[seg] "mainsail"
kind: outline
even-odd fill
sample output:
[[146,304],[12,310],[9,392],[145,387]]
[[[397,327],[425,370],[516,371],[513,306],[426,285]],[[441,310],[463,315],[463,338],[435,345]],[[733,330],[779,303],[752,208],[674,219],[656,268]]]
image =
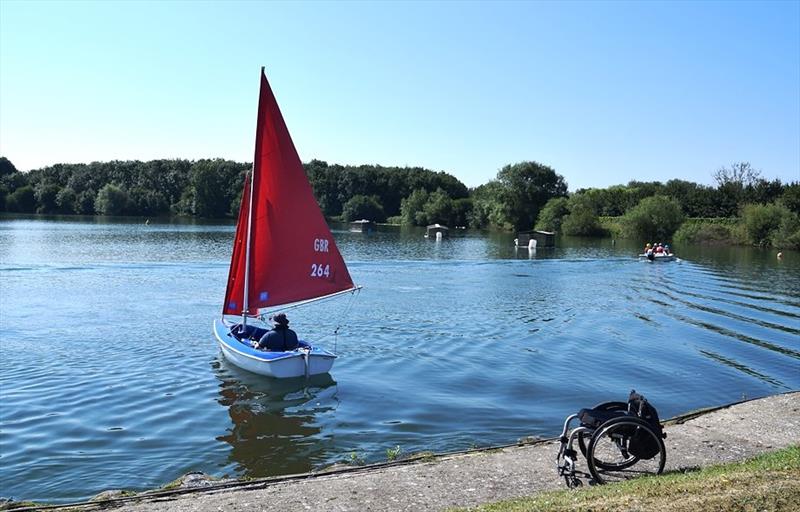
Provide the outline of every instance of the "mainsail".
[[[223,313],[233,315],[257,315],[260,308],[286,304],[322,297],[354,288],[351,277],[315,198],[278,106],[262,68],[253,172],[245,181],[236,231]],[[248,291],[245,304],[245,287]]]

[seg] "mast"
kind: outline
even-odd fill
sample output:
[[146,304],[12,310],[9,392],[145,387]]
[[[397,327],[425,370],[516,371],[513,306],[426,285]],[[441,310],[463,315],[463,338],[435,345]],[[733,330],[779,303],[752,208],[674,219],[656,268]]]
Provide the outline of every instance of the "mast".
[[[252,221],[253,205],[253,192],[255,173],[255,166],[258,155],[258,141],[259,127],[261,115],[260,94],[259,96],[259,112],[257,116],[257,124],[254,156],[251,170],[249,195],[248,216],[248,221],[246,245],[245,260],[244,291],[243,298],[242,325],[243,331],[246,327],[247,314],[249,307],[249,281],[250,271],[249,273],[251,254]],[[264,73],[264,67],[262,66],[260,72],[259,82],[261,85],[261,77]]]

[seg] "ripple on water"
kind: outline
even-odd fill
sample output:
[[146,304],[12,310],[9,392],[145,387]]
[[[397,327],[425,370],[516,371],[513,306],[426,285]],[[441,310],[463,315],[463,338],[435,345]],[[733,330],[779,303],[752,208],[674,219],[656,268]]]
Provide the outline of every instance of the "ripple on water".
[[773,256],[748,253],[753,263],[682,251],[683,262],[651,266],[631,257],[639,247],[570,245],[532,254],[512,250],[509,237],[455,236],[442,245],[421,238],[421,233],[382,233],[375,237],[336,233],[355,280],[366,287],[345,319],[348,301],[326,301],[289,314],[302,337],[321,341],[340,355],[332,374],[312,381],[271,381],[240,370],[222,360],[209,330],[224,291],[232,226],[164,226],[151,232],[137,226],[30,223],[12,228],[0,219],[0,361],[0,478],[3,495],[58,502],[82,499],[108,488],[144,489],[162,485],[189,471],[200,470],[216,475],[261,476],[301,472],[356,456],[369,461],[385,460],[387,449],[400,445],[404,453],[426,450],[446,451],[514,442],[520,436],[557,434],[566,415],[595,402],[624,398],[631,387],[646,393],[664,417],[695,408],[800,387],[800,285],[792,257],[779,266]]

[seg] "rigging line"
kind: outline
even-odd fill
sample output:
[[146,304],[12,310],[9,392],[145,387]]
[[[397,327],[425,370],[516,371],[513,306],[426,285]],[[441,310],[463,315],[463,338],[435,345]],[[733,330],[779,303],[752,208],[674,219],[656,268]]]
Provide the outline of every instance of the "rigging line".
[[333,334],[335,337],[335,346],[334,351],[335,353],[338,339],[338,332],[345,322],[345,320],[355,301],[356,296],[360,293],[361,288],[360,286],[353,289],[349,299],[345,304],[345,305],[338,316],[339,322],[333,331],[319,338],[318,341],[323,341],[327,339]]
[[356,289],[356,293],[351,294],[351,296],[347,303],[345,308],[340,318],[340,322],[337,326],[334,331],[334,353],[338,353],[338,334],[339,330],[345,322],[348,315],[355,301],[356,296],[360,293],[360,287]]

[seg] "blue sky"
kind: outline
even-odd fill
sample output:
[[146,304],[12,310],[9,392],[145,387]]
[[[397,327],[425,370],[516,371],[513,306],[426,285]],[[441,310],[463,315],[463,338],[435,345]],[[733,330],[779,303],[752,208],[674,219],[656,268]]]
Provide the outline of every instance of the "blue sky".
[[24,170],[60,162],[88,162],[92,160],[220,157],[244,161],[252,160],[259,69],[263,64],[302,159],[347,164],[417,165],[452,173],[471,187],[490,181],[503,165],[531,159],[549,165],[566,178],[571,190],[643,180],[685,179],[711,184],[713,170],[736,161],[749,161],[769,179],[800,180],[800,2],[307,2],[21,2],[0,0],[0,153]]

